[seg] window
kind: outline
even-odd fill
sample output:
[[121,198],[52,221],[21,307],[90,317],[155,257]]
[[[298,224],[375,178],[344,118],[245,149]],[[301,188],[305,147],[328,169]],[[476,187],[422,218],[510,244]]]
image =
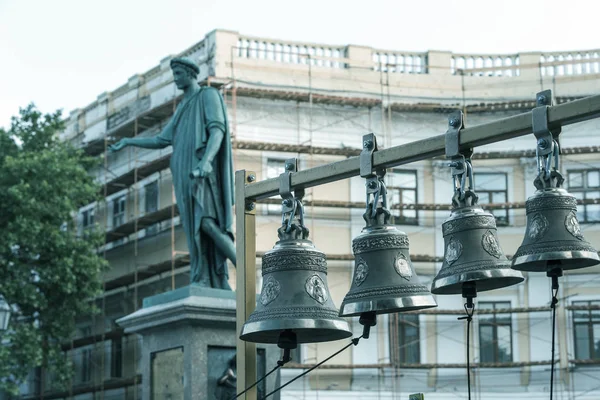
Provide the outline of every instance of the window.
[[[480,362],[512,362],[512,331],[511,314],[505,313],[495,314],[479,314],[479,331],[480,353]],[[478,307],[480,311],[484,309],[491,309],[493,310],[511,308],[510,302],[479,302]]]
[[[285,160],[281,159],[272,159],[267,159],[266,179],[277,178],[281,174],[285,172]],[[281,206],[274,204],[267,204],[267,214],[281,214]]]
[[110,378],[118,378],[122,377],[122,373],[123,359],[122,355],[123,351],[122,338],[115,338],[117,339],[112,339],[111,344],[111,363]]
[[395,364],[416,364],[420,363],[420,339],[419,314],[396,314],[390,315],[390,338],[391,358]]
[[[144,186],[145,206],[145,213],[148,214],[154,212],[158,210],[159,195],[158,190],[158,181],[154,181]],[[146,235],[153,235],[157,233],[158,229],[159,223],[156,223],[146,228]]]
[[[574,335],[575,347],[575,357],[579,360],[600,359],[600,310],[573,310]],[[594,301],[573,301],[572,306],[600,306],[600,300]]]
[[144,186],[145,196],[145,213],[150,213],[158,210],[158,181],[154,181]]
[[[596,199],[600,198],[600,169],[588,170],[568,170],[568,180],[569,192],[573,194],[576,198],[581,200],[586,199]],[[600,222],[600,205],[596,204],[578,205],[577,217],[580,223],[585,223]]]
[[[508,181],[506,173],[474,173],[474,189],[479,198],[479,202],[485,209],[485,204],[505,203],[508,202]],[[507,225],[509,222],[508,209],[497,209],[490,212],[495,216],[498,225]]]
[[388,207],[391,211],[394,224],[409,225],[418,225],[418,215],[416,210],[395,209],[394,206],[405,204],[415,204],[417,200],[417,171],[413,170],[408,170],[394,169],[386,174],[386,183],[388,194]]
[[93,207],[82,212],[82,225],[84,230],[89,229],[94,226],[95,220],[95,210]]
[[113,223],[112,227],[113,229],[123,224],[125,217],[125,207],[126,199],[125,195],[120,197],[113,200]]
[[[35,395],[39,396],[42,392],[42,372],[41,367],[36,367],[29,371],[27,378],[27,389],[23,391],[23,394],[31,395]],[[18,397],[5,397],[8,399],[15,399]],[[0,400],[2,397],[0,395]]]
[[[79,383],[86,383],[91,381],[92,373],[92,354],[93,344],[88,346],[82,347],[79,351],[80,358],[79,379]],[[81,329],[81,333],[82,337],[87,337],[91,336],[91,327],[89,326]]]

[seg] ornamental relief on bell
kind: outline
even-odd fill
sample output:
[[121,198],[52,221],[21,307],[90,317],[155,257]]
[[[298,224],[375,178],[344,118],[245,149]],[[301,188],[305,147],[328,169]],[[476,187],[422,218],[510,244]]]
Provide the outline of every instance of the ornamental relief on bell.
[[400,248],[409,247],[409,241],[408,236],[392,235],[390,236],[357,240],[353,241],[353,253],[356,254],[362,253],[368,251],[372,251],[381,249]]
[[396,257],[394,261],[394,267],[396,271],[400,276],[406,280],[410,280],[412,276],[412,270],[410,266],[410,262],[403,253],[399,253]]
[[575,212],[571,211],[572,212],[568,213],[565,219],[565,226],[569,233],[579,240],[583,240],[583,236],[581,232],[580,226]]
[[451,238],[448,244],[446,249],[445,258],[448,264],[451,264],[457,260],[462,255],[463,247],[460,241],[454,238]]
[[356,286],[360,286],[366,279],[368,275],[369,271],[369,268],[367,262],[362,259],[358,259],[356,265],[354,279],[354,283]]
[[281,290],[280,284],[273,276],[269,276],[264,283],[260,299],[262,305],[265,306],[267,305],[277,298]]
[[532,241],[536,241],[543,237],[547,232],[549,228],[549,223],[547,219],[542,214],[538,213],[531,220],[529,225],[528,236]]
[[305,285],[305,289],[309,296],[321,304],[324,304],[328,299],[328,295],[326,287],[323,281],[318,275],[314,274],[307,279]]
[[485,251],[489,254],[496,258],[500,258],[502,255],[502,251],[499,245],[498,241],[496,237],[492,232],[488,230],[482,237],[482,245]]

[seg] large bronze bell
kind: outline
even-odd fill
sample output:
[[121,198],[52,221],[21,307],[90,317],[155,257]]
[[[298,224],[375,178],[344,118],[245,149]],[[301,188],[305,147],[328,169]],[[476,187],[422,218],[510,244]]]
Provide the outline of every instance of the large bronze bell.
[[281,343],[283,335],[295,334],[296,343],[310,343],[332,341],[350,337],[352,333],[347,322],[338,316],[338,312],[332,300],[327,283],[327,264],[325,254],[315,248],[312,242],[308,239],[308,230],[302,225],[292,224],[282,226],[278,231],[280,240],[276,244],[273,249],[265,253],[262,259],[262,273],[263,281],[261,293],[256,308],[244,325],[240,337],[244,341],[263,343]]
[[475,199],[474,205],[460,207],[453,209],[450,216],[442,225],[442,229],[445,247],[445,252],[442,266],[438,274],[433,281],[431,291],[435,294],[461,294],[465,283],[474,283],[477,292],[491,290],[513,285],[522,282],[524,279],[521,273],[511,269],[511,264],[504,254],[499,244],[495,219],[492,214],[484,211],[481,207],[477,205]]
[[512,261],[512,268],[523,271],[544,272],[557,268],[565,270],[589,267],[600,263],[597,251],[584,238],[577,219],[577,199],[562,188],[549,187],[538,189],[534,195],[527,200],[526,205],[527,226],[523,242],[516,252]]
[[382,314],[423,309],[436,307],[437,303],[426,286],[421,284],[411,261],[409,251],[409,237],[395,226],[389,224],[390,214],[386,208],[385,187],[382,181],[375,178],[368,183],[378,182],[380,194],[383,198],[383,207],[377,207],[377,200],[367,206],[367,210],[363,217],[367,223],[360,235],[353,239],[352,247],[355,258],[355,268],[351,286],[341,305],[340,316],[352,316],[361,315],[362,320],[367,317],[366,313]]

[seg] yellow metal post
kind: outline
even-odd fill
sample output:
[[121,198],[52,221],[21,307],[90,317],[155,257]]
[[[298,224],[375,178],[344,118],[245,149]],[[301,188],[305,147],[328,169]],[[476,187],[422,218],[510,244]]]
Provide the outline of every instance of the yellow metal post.
[[[236,335],[240,333],[243,325],[255,308],[256,298],[256,276],[255,203],[246,199],[246,185],[256,180],[256,173],[248,171],[241,170],[236,172],[235,179],[236,213],[236,256],[237,260],[236,271],[236,298],[237,302],[236,317]],[[242,341],[238,337],[236,346],[237,356],[237,393],[241,392],[248,386],[256,382],[256,344]],[[256,386],[239,398],[243,400],[257,400]]]

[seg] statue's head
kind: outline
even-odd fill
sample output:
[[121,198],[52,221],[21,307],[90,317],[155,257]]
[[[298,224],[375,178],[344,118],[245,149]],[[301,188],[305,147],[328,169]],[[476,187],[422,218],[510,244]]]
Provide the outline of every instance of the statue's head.
[[200,71],[199,67],[191,60],[185,57],[181,57],[177,58],[174,58],[170,61],[170,65],[173,73],[175,83],[178,89],[183,90],[192,84],[192,82],[196,81],[198,75]]

